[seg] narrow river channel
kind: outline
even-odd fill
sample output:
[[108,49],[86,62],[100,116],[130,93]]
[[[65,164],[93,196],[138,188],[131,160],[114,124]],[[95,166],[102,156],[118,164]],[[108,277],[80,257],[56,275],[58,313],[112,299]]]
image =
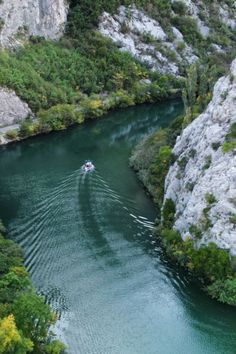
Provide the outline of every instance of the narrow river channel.
[[[236,353],[236,309],[218,304],[210,299],[183,274],[166,260],[158,243],[151,233],[156,212],[153,204],[142,188],[135,175],[128,165],[128,159],[134,145],[147,134],[161,127],[165,127],[183,111],[180,102],[172,102],[133,108],[113,113],[102,119],[62,132],[36,138],[0,149],[0,215],[10,232],[10,236],[24,248],[26,265],[31,274],[33,282],[38,291],[46,296],[47,300],[58,313],[60,319],[54,330],[68,346],[68,354],[218,354]],[[85,159],[92,159],[97,170],[90,174],[81,173],[81,166]]]

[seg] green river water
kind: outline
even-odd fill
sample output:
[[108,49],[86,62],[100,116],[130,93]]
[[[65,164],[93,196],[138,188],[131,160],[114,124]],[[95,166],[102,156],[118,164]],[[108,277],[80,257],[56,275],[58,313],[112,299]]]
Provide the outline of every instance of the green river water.
[[[151,234],[156,212],[153,203],[145,193],[132,170],[128,167],[128,160],[133,146],[147,134],[160,127],[166,127],[172,119],[182,112],[182,105],[178,102],[170,102],[157,105],[142,106],[112,113],[105,118],[66,131],[27,140],[19,144],[11,145],[0,150],[0,215],[10,232],[10,236],[24,248],[25,262],[37,290],[46,296],[47,300],[58,313],[60,318],[54,332],[68,345],[68,354],[165,354],[236,353],[236,310],[217,303],[209,298],[183,273],[167,261],[157,241]],[[96,172],[89,174],[82,173],[81,167],[85,159],[92,159],[96,166]]]

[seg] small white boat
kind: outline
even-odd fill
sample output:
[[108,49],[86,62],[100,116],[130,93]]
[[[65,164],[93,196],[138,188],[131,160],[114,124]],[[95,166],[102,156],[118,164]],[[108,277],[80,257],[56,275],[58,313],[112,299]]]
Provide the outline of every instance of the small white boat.
[[95,167],[91,161],[85,161],[85,163],[82,167],[83,171],[88,172],[90,172],[94,170],[95,168]]

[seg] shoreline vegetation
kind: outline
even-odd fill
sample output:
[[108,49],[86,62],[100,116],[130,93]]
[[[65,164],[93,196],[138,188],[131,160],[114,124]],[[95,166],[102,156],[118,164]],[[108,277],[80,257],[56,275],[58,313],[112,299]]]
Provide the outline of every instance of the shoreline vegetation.
[[[194,224],[191,232],[195,237],[183,240],[179,232],[174,228],[176,208],[172,199],[168,199],[164,200],[164,186],[166,177],[170,166],[174,163],[176,158],[172,152],[177,136],[181,134],[182,130],[202,112],[206,107],[214,85],[206,86],[203,81],[207,78],[209,83],[209,75],[202,75],[197,66],[190,68],[183,92],[184,97],[185,111],[184,115],[174,120],[168,128],[159,130],[139,143],[133,151],[130,160],[130,165],[136,172],[139,178],[158,206],[158,216],[157,214],[155,233],[166,252],[167,256],[188,271],[190,275],[198,280],[204,290],[214,299],[226,304],[236,306],[236,274],[235,257],[230,256],[229,252],[219,248],[213,242],[206,245],[197,246],[201,231]],[[213,202],[211,195],[206,195],[205,198],[209,204]],[[202,86],[206,87],[204,94],[202,96]],[[210,81],[215,81],[216,78],[210,77]]]
[[13,89],[20,98],[28,104],[35,116],[29,117],[19,123],[19,129],[9,129],[4,135],[5,143],[19,140],[36,135],[64,129],[74,124],[82,124],[85,120],[101,117],[109,111],[144,103],[154,102],[170,98],[180,97],[184,80],[150,71],[145,65],[140,64],[129,54],[121,51],[108,39],[95,31],[91,33],[87,33],[83,43],[77,48],[71,38],[64,37],[58,42],[49,41],[42,38],[31,38],[31,43],[11,53],[4,51],[0,51],[0,85]]
[[[205,38],[199,32],[196,20],[191,17],[187,7],[182,3],[163,0],[151,0],[147,2],[143,0],[100,0],[95,2],[91,0],[71,0],[64,36],[57,42],[49,40],[36,36],[30,36],[29,41],[24,47],[16,48],[10,52],[6,50],[0,50],[0,86],[9,88],[15,91],[18,96],[29,105],[34,115],[21,123],[19,131],[15,129],[7,131],[5,135],[6,143],[39,134],[62,129],[74,124],[80,124],[86,119],[91,119],[102,116],[111,110],[143,103],[153,102],[178,96],[183,88],[186,76],[197,74],[188,72],[189,63],[185,62],[181,64],[180,76],[164,75],[150,69],[150,64],[146,63],[141,63],[129,53],[121,50],[118,45],[99,33],[98,28],[100,16],[105,11],[114,15],[121,4],[128,7],[133,4],[159,22],[166,34],[171,44],[173,40],[173,25],[183,34],[184,41],[192,47],[199,60],[199,67],[205,67],[205,72],[201,75],[207,75],[211,70],[210,78],[214,77],[213,72],[219,76],[223,75],[228,63],[232,61],[235,54],[235,38],[234,31],[221,23],[213,4],[208,3],[207,8],[213,14],[209,25],[211,29],[209,37]],[[203,85],[202,99],[197,105],[202,106],[205,100],[209,100],[211,96],[205,97]],[[216,52],[211,47],[213,42],[223,50]],[[172,52],[167,58],[171,62],[177,60]],[[146,36],[147,42],[155,40],[145,33],[139,35]],[[202,15],[207,23],[207,16],[202,9]],[[211,86],[214,82],[209,79],[207,84]],[[124,33],[129,29],[121,28]],[[159,49],[161,43],[155,43]],[[195,115],[197,111],[188,113]],[[191,99],[190,95],[183,98]]]
[[0,220],[0,353],[8,354],[6,353],[25,354],[31,352],[36,353],[59,354],[63,353],[66,348],[59,340],[55,339],[55,335],[51,332],[50,327],[56,322],[57,318],[56,314],[52,311],[49,305],[45,303],[45,298],[37,294],[33,288],[29,275],[23,264],[23,254],[21,248],[14,242],[6,238],[8,233]]
[[7,140],[2,145],[23,140],[27,138],[43,134],[47,134],[54,131],[64,130],[74,125],[81,124],[88,120],[91,120],[102,117],[112,111],[137,105],[148,103],[155,103],[170,99],[181,98],[181,88],[169,88],[166,90],[162,89],[154,83],[142,83],[137,89],[138,92],[130,94],[128,91],[123,90],[119,90],[110,94],[105,93],[100,95],[94,95],[82,98],[79,105],[73,104],[59,104],[52,107],[47,110],[43,110],[39,111],[36,118],[30,116],[20,123],[17,128],[11,129],[10,125],[8,130],[7,127],[4,127],[5,132],[3,137]]

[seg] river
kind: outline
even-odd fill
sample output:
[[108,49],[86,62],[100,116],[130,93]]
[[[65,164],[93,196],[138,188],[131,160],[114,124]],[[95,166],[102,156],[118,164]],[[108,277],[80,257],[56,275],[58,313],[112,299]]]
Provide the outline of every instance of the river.
[[[171,120],[182,112],[182,105],[178,102],[171,102],[155,105],[145,105],[109,114],[106,118],[90,122],[68,130],[27,140],[21,143],[2,148],[0,152],[0,215],[10,232],[10,236],[24,248],[25,262],[37,290],[44,295],[60,317],[55,331],[67,345],[69,354],[190,354],[211,353],[218,354],[236,353],[236,310],[217,303],[206,296],[186,275],[168,262],[152,232],[156,209],[128,165],[128,159],[133,146],[147,134],[159,128],[168,126]],[[85,159],[92,159],[97,170],[90,174],[82,174],[81,167]]]

